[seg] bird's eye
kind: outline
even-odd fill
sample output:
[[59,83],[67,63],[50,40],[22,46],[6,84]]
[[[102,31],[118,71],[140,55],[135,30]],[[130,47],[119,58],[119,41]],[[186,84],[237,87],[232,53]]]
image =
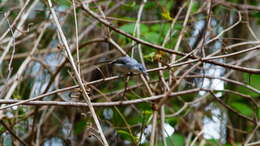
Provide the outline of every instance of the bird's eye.
[[140,66],[139,69],[140,71],[144,71],[143,67]]

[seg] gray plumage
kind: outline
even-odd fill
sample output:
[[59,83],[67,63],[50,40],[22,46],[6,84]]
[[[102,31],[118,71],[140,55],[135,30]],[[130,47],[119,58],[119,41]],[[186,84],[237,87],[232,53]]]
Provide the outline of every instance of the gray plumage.
[[134,59],[130,57],[126,56],[122,57],[120,57],[117,59],[111,62],[112,65],[115,70],[123,73],[130,73],[128,72],[135,73],[142,73],[146,75],[147,75],[145,67]]

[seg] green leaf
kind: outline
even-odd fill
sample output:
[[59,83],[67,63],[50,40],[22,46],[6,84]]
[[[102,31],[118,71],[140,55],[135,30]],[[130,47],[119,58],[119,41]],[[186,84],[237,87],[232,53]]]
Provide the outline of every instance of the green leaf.
[[[252,75],[245,73],[243,75],[243,82],[259,90],[260,90],[260,75],[253,75],[252,73]],[[229,89],[240,92],[241,93],[248,95],[254,98],[258,98],[259,96],[260,95],[255,92],[251,91],[250,89],[246,88],[243,86],[237,86],[229,84],[227,84],[225,88],[228,89]],[[242,98],[238,96],[233,94],[230,94],[230,97],[235,97],[236,99],[240,98]]]
[[207,146],[221,146],[223,144],[221,144],[215,139],[209,139],[205,142],[208,142],[204,145]]
[[150,116],[151,116],[152,112],[153,111],[145,110],[142,114],[136,115],[130,116],[132,117],[127,117],[128,119],[128,124],[133,125],[139,124],[143,124],[147,122],[148,121]]
[[257,6],[256,5],[258,4],[257,1],[258,0],[251,0],[247,2],[251,5]]
[[253,17],[260,18],[260,12],[256,12],[252,14]]
[[222,146],[233,146],[230,144],[225,144]]
[[74,133],[75,132],[77,134],[79,134],[84,131],[87,124],[85,120],[80,120],[80,121],[75,123]]
[[22,99],[22,96],[17,92],[19,91],[15,91],[13,95],[13,98],[18,99]]
[[127,1],[126,4],[125,2],[123,6],[126,7],[132,8],[136,6],[136,2],[134,1]]
[[247,105],[240,102],[235,102],[231,103],[231,106],[239,112],[247,116],[251,116],[253,114],[253,110]]
[[151,31],[159,31],[162,27],[162,25],[160,24],[155,24],[150,27]]
[[[235,89],[235,90],[241,93],[248,95],[252,97],[256,97],[260,96],[256,93],[250,90],[249,89],[242,86],[240,86]],[[236,97],[236,95],[231,95],[234,97]]]
[[145,103],[141,103],[137,105],[137,107],[140,111],[141,110],[145,112],[143,114],[147,115],[152,113],[151,106],[150,104]]
[[259,91],[260,89],[260,75],[252,74],[244,73],[243,76],[244,80],[250,84],[252,86],[258,89]]
[[127,140],[132,141],[132,140],[131,136],[129,132],[124,130],[117,130],[117,133],[125,140]]
[[154,111],[148,110],[144,110],[143,113],[145,115],[151,115],[153,112]]
[[163,72],[163,76],[165,79],[169,79],[170,74],[169,71],[165,71]]
[[[185,144],[185,137],[179,134],[174,134],[171,136],[166,137],[166,144],[169,146],[184,146]],[[162,142],[157,146],[163,146]]]
[[157,3],[153,1],[149,1],[149,2],[145,4],[144,9],[155,9],[153,8],[157,7]]
[[71,6],[71,2],[68,0],[55,0],[56,3],[62,6],[69,7]]
[[[260,75],[258,75],[245,73],[244,72],[243,77],[244,82],[257,89],[260,90]],[[253,97],[258,97],[260,96],[256,93],[242,86],[239,86],[235,89],[241,93],[246,94]]]
[[[7,11],[9,9],[6,7],[0,7],[0,14],[1,14]],[[1,3],[1,2],[0,1],[0,3]]]
[[144,59],[147,60],[151,61],[152,63],[153,61],[153,59],[156,54],[155,52],[151,52],[148,54],[144,55]]
[[150,27],[151,31],[151,32],[155,32],[158,33],[159,36],[159,34],[164,36],[164,34],[165,36],[167,32],[170,28],[170,24],[162,24],[164,25],[160,24],[155,24]]
[[175,24],[174,28],[175,30],[179,30],[179,31],[184,27],[180,24]]
[[174,134],[171,136],[166,138],[167,145],[173,145],[174,144],[176,146],[184,146],[185,144],[185,137],[179,134]]
[[196,11],[198,10],[200,6],[199,2],[193,2],[191,10],[192,13],[198,12]]
[[[133,34],[134,30],[136,24],[134,23],[129,23],[127,24],[126,24],[120,27],[120,29],[130,34]],[[140,24],[140,28],[141,34],[147,32],[148,32],[148,27],[144,24]]]
[[132,34],[134,30],[135,24],[133,23],[128,23],[130,24],[126,24],[120,27],[120,29],[128,33]]
[[156,43],[154,44],[159,44],[160,42],[160,34],[159,34],[155,32],[148,32],[150,33],[146,33],[144,36],[144,39],[149,42]]
[[129,82],[128,80],[128,86],[132,86],[137,84],[138,83],[134,80],[130,80]]

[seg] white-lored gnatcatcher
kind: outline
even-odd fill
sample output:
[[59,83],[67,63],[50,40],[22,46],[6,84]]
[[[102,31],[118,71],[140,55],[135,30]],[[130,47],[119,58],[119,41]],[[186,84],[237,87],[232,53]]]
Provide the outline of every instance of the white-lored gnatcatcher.
[[145,67],[140,63],[134,59],[128,56],[123,56],[111,61],[112,60],[105,60],[99,61],[99,63],[97,64],[109,63],[114,71],[116,72],[125,73],[141,73],[145,75],[147,75],[147,73]]

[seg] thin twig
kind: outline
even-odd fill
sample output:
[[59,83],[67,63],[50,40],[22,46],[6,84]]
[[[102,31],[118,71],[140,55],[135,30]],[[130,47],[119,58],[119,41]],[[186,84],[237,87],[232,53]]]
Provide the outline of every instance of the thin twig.
[[159,111],[155,110],[153,112],[152,118],[153,116],[152,125],[152,130],[150,138],[150,146],[154,146],[155,142],[156,134],[157,120],[158,112]]
[[79,74],[81,75],[80,65],[79,52],[79,45],[78,30],[78,24],[76,11],[75,0],[72,0],[73,6],[74,21],[75,23],[75,29],[76,43],[76,50],[77,54],[76,52],[77,56],[77,66]]
[[[20,30],[25,22],[31,11],[36,5],[37,4],[39,0],[35,0],[28,9],[25,13],[25,14],[22,15],[20,20],[16,27],[17,28],[14,32],[14,35],[12,36],[17,37],[19,35],[19,31],[17,30]],[[2,64],[5,57],[9,51],[10,48],[13,42],[12,39],[10,39],[5,49],[0,58],[0,65]]]
[[[105,25],[109,27],[115,31],[133,40],[137,41],[137,42],[142,44],[156,49],[161,51],[177,55],[182,56],[186,56],[187,54],[182,52],[176,51],[171,49],[165,48],[161,46],[154,44],[148,42],[137,38],[113,26],[108,22],[100,17],[95,13],[92,11],[82,3],[82,9],[95,18],[100,22]],[[249,68],[233,65],[222,63],[216,61],[208,60],[203,60],[197,57],[189,55],[188,58],[194,59],[198,59],[203,62],[212,64],[228,68],[244,72],[255,74],[260,74],[260,69]],[[231,29],[230,27],[223,32],[222,33],[226,32],[227,30]],[[219,37],[218,35],[217,37]]]
[[25,146],[27,146],[27,144],[21,139],[20,138],[20,137],[16,135],[14,131],[8,126],[5,124],[3,120],[0,120],[0,122],[4,128],[6,128],[9,133],[22,144]]
[[15,80],[12,85],[9,89],[5,97],[5,99],[9,99],[12,95],[20,81],[21,77],[30,61],[31,61],[31,59],[34,53],[37,49],[41,39],[42,39],[43,33],[44,33],[46,29],[49,24],[47,22],[43,27],[40,33],[38,38],[37,39],[32,50],[29,55],[24,61],[17,72],[14,76]]
[[65,36],[59,23],[58,19],[54,10],[52,4],[51,0],[48,0],[48,2],[51,12],[52,15],[57,27],[63,43],[65,47],[65,50],[68,56],[68,58],[71,64],[75,74],[75,76],[79,84],[83,94],[83,96],[88,105],[96,125],[98,129],[100,135],[102,139],[104,145],[107,146],[108,146],[108,143],[105,136],[103,132],[97,116],[91,102],[90,97],[89,97],[87,92],[84,86],[79,73],[75,64],[71,53],[68,44],[67,40]]

